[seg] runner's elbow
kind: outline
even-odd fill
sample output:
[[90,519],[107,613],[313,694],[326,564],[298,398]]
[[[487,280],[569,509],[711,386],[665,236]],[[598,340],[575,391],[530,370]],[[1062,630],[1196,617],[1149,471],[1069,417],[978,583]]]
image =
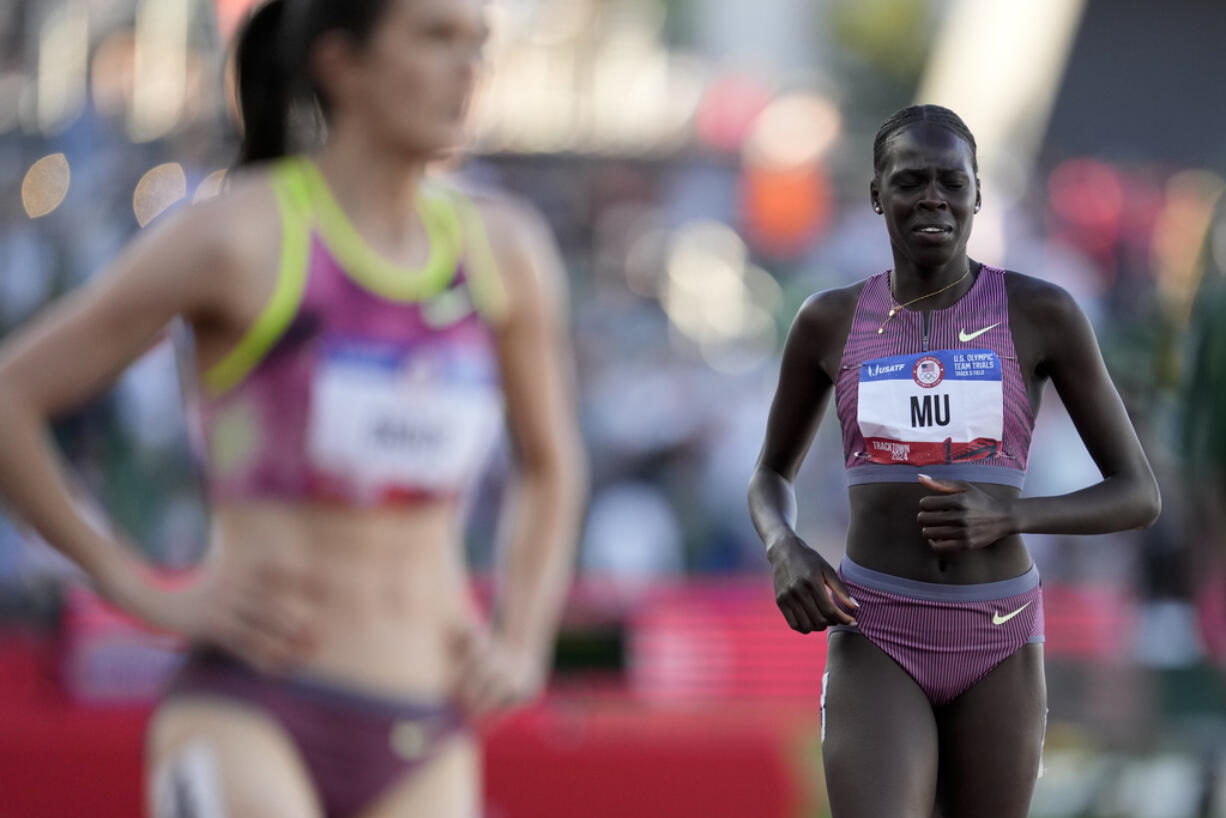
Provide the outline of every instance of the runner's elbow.
[[1146,483],[1139,488],[1137,498],[1132,505],[1135,511],[1136,528],[1148,528],[1154,525],[1161,513],[1162,505],[1160,490],[1156,481],[1151,475]]

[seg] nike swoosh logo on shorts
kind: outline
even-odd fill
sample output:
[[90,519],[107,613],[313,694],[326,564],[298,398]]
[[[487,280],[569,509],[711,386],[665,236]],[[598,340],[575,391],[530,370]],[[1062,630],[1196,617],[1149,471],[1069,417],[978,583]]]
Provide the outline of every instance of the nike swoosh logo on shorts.
[[1032,603],[1028,602],[1016,610],[1002,617],[999,613],[994,611],[992,620],[994,625],[1001,625],[1018,615]]
[[992,329],[998,326],[1000,322],[998,322],[989,326],[971,333],[967,333],[965,329],[961,329],[959,333],[959,341],[964,342],[968,342],[974,339]]
[[402,720],[396,722],[391,730],[390,743],[393,750],[402,760],[413,761],[420,759],[427,748],[427,736],[425,728],[420,722],[412,720]]

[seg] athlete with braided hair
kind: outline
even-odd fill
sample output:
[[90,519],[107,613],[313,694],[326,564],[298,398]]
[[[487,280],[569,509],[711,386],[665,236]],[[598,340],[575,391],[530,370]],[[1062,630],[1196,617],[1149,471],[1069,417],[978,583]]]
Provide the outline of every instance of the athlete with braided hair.
[[[772,566],[777,603],[789,626],[802,633],[828,630],[828,657],[822,697],[824,766],[833,818],[958,818],[1024,818],[1039,768],[1046,710],[1042,655],[1043,611],[1039,577],[1020,535],[1024,533],[1094,534],[1150,525],[1160,512],[1159,492],[1150,467],[1104,364],[1090,325],[1072,298],[1056,285],[969,259],[965,248],[981,201],[974,136],[956,114],[937,105],[901,109],[882,126],[875,139],[870,204],[885,219],[895,267],[852,285],[815,294],[803,305],[790,331],[761,455],[749,487],[750,511]],[[851,514],[844,559],[836,570],[797,535],[793,481],[832,394],[843,435]],[[1033,424],[1044,385],[1051,380],[1102,474],[1102,482],[1065,496],[1020,498]]]

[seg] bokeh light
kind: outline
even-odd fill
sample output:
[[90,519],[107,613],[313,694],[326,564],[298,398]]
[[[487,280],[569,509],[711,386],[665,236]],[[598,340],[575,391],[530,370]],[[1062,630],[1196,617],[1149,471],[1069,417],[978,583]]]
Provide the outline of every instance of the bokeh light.
[[1124,188],[1119,173],[1106,163],[1089,159],[1072,159],[1061,164],[1052,171],[1049,182],[1049,196],[1054,212],[1069,222],[1097,229],[1115,229],[1122,218],[1124,203]]
[[87,7],[78,0],[70,0],[49,13],[42,26],[39,45],[39,68],[37,78],[37,117],[39,129],[48,134],[58,132],[81,112],[86,98],[86,69],[88,60],[89,28]]
[[703,143],[717,150],[730,153],[739,151],[762,111],[771,103],[771,93],[763,83],[746,74],[730,73],[720,77],[706,89],[697,112],[695,125],[697,138]]
[[21,190],[22,203],[26,213],[32,218],[40,218],[53,212],[63,201],[69,189],[71,175],[69,163],[64,153],[56,153],[44,157],[35,162],[28,170],[23,179]]
[[135,40],[130,30],[121,30],[106,36],[96,48],[93,55],[90,75],[91,93],[94,109],[100,115],[110,118],[124,117],[131,105],[133,87]]
[[227,169],[221,169],[211,173],[202,180],[197,187],[192,199],[192,203],[198,203],[216,196],[221,192],[227,173]]
[[591,0],[545,0],[534,4],[517,4],[525,18],[518,21],[528,42],[541,47],[555,46],[573,41],[590,31],[592,19],[597,12],[597,4]]
[[[484,152],[538,154],[574,151],[589,155],[646,156],[666,154],[685,146],[706,85],[708,72],[687,55],[669,50],[663,34],[664,13],[652,3],[605,5],[590,20],[587,3],[557,4],[557,19],[549,19],[545,35],[534,29],[539,14],[548,16],[556,4],[501,4],[495,8],[496,36],[491,53],[497,55],[497,68],[485,74],[473,107],[472,128],[477,149]],[[587,21],[581,37],[567,33]]]
[[184,171],[180,164],[172,162],[158,165],[149,170],[140,180],[136,186],[133,197],[133,210],[139,224],[143,227],[187,194],[187,183]]
[[818,164],[793,167],[746,165],[741,186],[742,205],[747,233],[764,253],[776,257],[784,257],[801,252],[828,227],[832,208],[832,195],[827,175]]
[[757,166],[776,168],[795,168],[813,164],[830,149],[837,139],[841,128],[841,117],[837,108],[830,100],[810,93],[792,93],[776,98],[763,110],[754,123],[745,146],[746,161]]
[[1104,162],[1086,158],[1068,159],[1053,170],[1048,180],[1048,194],[1051,211],[1056,218],[1053,228],[1057,236],[1071,245],[1105,261],[1122,232],[1125,213],[1125,182],[1118,170]]
[[741,237],[729,226],[713,221],[699,221],[685,225],[676,232],[669,255],[666,280],[661,302],[672,323],[685,338],[697,345],[704,360],[716,370],[732,374],[747,371],[761,364],[774,350],[776,338],[774,315],[781,302],[781,292],[773,277],[760,267],[748,263],[748,249]]
[[1187,170],[1173,175],[1167,182],[1165,204],[1154,226],[1152,247],[1153,263],[1161,290],[1175,308],[1185,315],[1189,311],[1201,277],[1205,250],[1213,246],[1206,240],[1210,233],[1215,206],[1226,190],[1226,182],[1219,174],[1202,170]]
[[216,9],[218,29],[223,41],[229,41],[237,29],[247,11],[253,4],[253,0],[213,0],[213,4]]
[[187,0],[142,0],[138,8],[134,57],[134,80],[132,106],[127,124],[130,137],[135,141],[146,141],[164,136],[178,125],[183,115],[188,81],[188,60],[187,39],[190,6]]

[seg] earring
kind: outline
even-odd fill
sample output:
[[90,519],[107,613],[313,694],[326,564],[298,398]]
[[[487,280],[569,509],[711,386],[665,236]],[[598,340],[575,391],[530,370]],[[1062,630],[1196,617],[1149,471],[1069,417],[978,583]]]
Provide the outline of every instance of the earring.
[[976,213],[980,212],[981,206],[981,204],[977,203],[974,208],[974,213]]
[[877,214],[883,214],[883,210],[881,206],[878,204],[874,204],[873,209]]

